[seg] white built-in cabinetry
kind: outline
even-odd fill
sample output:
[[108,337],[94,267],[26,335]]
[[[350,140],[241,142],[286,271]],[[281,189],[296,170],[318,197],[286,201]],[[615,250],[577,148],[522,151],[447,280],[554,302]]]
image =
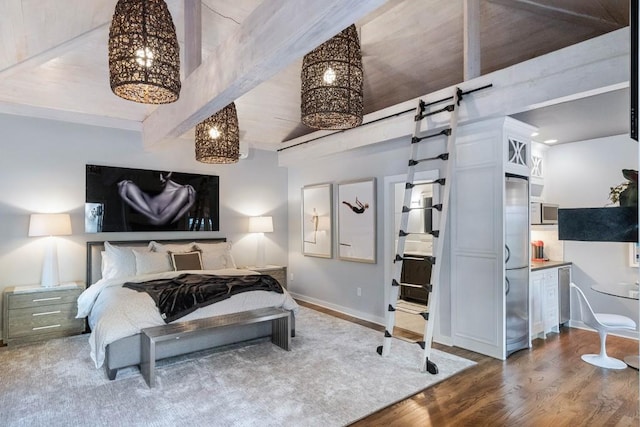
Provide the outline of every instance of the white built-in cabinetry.
[[505,237],[504,232],[505,172],[528,177],[530,172],[530,135],[536,128],[510,118],[506,117],[478,122],[460,127],[457,136],[452,175],[451,210],[451,319],[453,345],[501,359],[506,359],[505,282]]
[[540,338],[545,338],[547,333],[552,332],[559,332],[558,297],[558,285],[557,268],[541,270],[531,272],[530,301],[530,317],[531,339]]
[[531,160],[530,158],[531,166],[530,178],[531,188],[531,197],[532,201],[542,201],[543,195],[546,161],[546,153],[550,146],[544,144],[532,141],[531,146]]
[[[565,266],[563,267],[554,267],[537,270],[531,272],[530,285],[530,339],[545,338],[551,332],[559,333],[559,326],[567,319],[561,319],[561,307],[563,303],[568,306],[568,302],[562,300],[569,295],[559,295],[562,292],[559,281],[559,272],[560,268],[570,268]],[[569,286],[566,283],[562,286]]]

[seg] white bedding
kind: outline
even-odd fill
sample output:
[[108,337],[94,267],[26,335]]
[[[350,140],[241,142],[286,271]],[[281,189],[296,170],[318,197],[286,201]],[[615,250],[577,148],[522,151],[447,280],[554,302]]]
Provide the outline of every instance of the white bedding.
[[[165,324],[152,298],[146,293],[122,287],[125,282],[138,282],[173,277],[184,273],[234,275],[259,274],[251,270],[235,269],[223,269],[221,270],[203,270],[167,272],[115,279],[102,279],[86,289],[78,299],[78,311],[77,318],[87,317],[92,331],[89,338],[91,349],[91,356],[97,368],[101,367],[104,361],[106,346],[119,339],[140,333],[141,329]],[[228,299],[201,308],[177,320],[178,322],[266,307],[280,307],[297,313],[298,305],[285,289],[283,294],[264,291],[254,291],[237,294]]]

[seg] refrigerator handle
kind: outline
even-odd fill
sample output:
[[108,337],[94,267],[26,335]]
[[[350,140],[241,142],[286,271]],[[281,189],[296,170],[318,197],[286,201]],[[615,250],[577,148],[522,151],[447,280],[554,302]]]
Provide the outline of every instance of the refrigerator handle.
[[509,279],[505,277],[505,295],[509,295],[508,294],[510,290],[510,283]]
[[510,250],[508,246],[508,245],[505,244],[505,265],[510,259]]

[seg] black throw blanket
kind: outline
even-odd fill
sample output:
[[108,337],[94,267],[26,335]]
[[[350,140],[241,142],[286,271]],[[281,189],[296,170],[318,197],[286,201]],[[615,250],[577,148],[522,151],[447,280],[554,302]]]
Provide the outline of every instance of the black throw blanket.
[[152,280],[144,282],[127,282],[122,286],[141,292],[147,292],[154,300],[165,322],[169,323],[186,315],[202,307],[227,299],[236,294],[249,291],[268,291],[283,293],[281,285],[271,275],[253,275],[227,276],[192,274],[183,274],[173,278]]

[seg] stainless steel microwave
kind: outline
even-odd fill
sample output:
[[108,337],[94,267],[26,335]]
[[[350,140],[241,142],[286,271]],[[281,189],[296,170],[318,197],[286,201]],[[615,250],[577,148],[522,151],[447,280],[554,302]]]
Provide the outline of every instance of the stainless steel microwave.
[[559,205],[555,204],[539,202],[531,202],[531,209],[530,216],[531,224],[558,224],[558,213]]

